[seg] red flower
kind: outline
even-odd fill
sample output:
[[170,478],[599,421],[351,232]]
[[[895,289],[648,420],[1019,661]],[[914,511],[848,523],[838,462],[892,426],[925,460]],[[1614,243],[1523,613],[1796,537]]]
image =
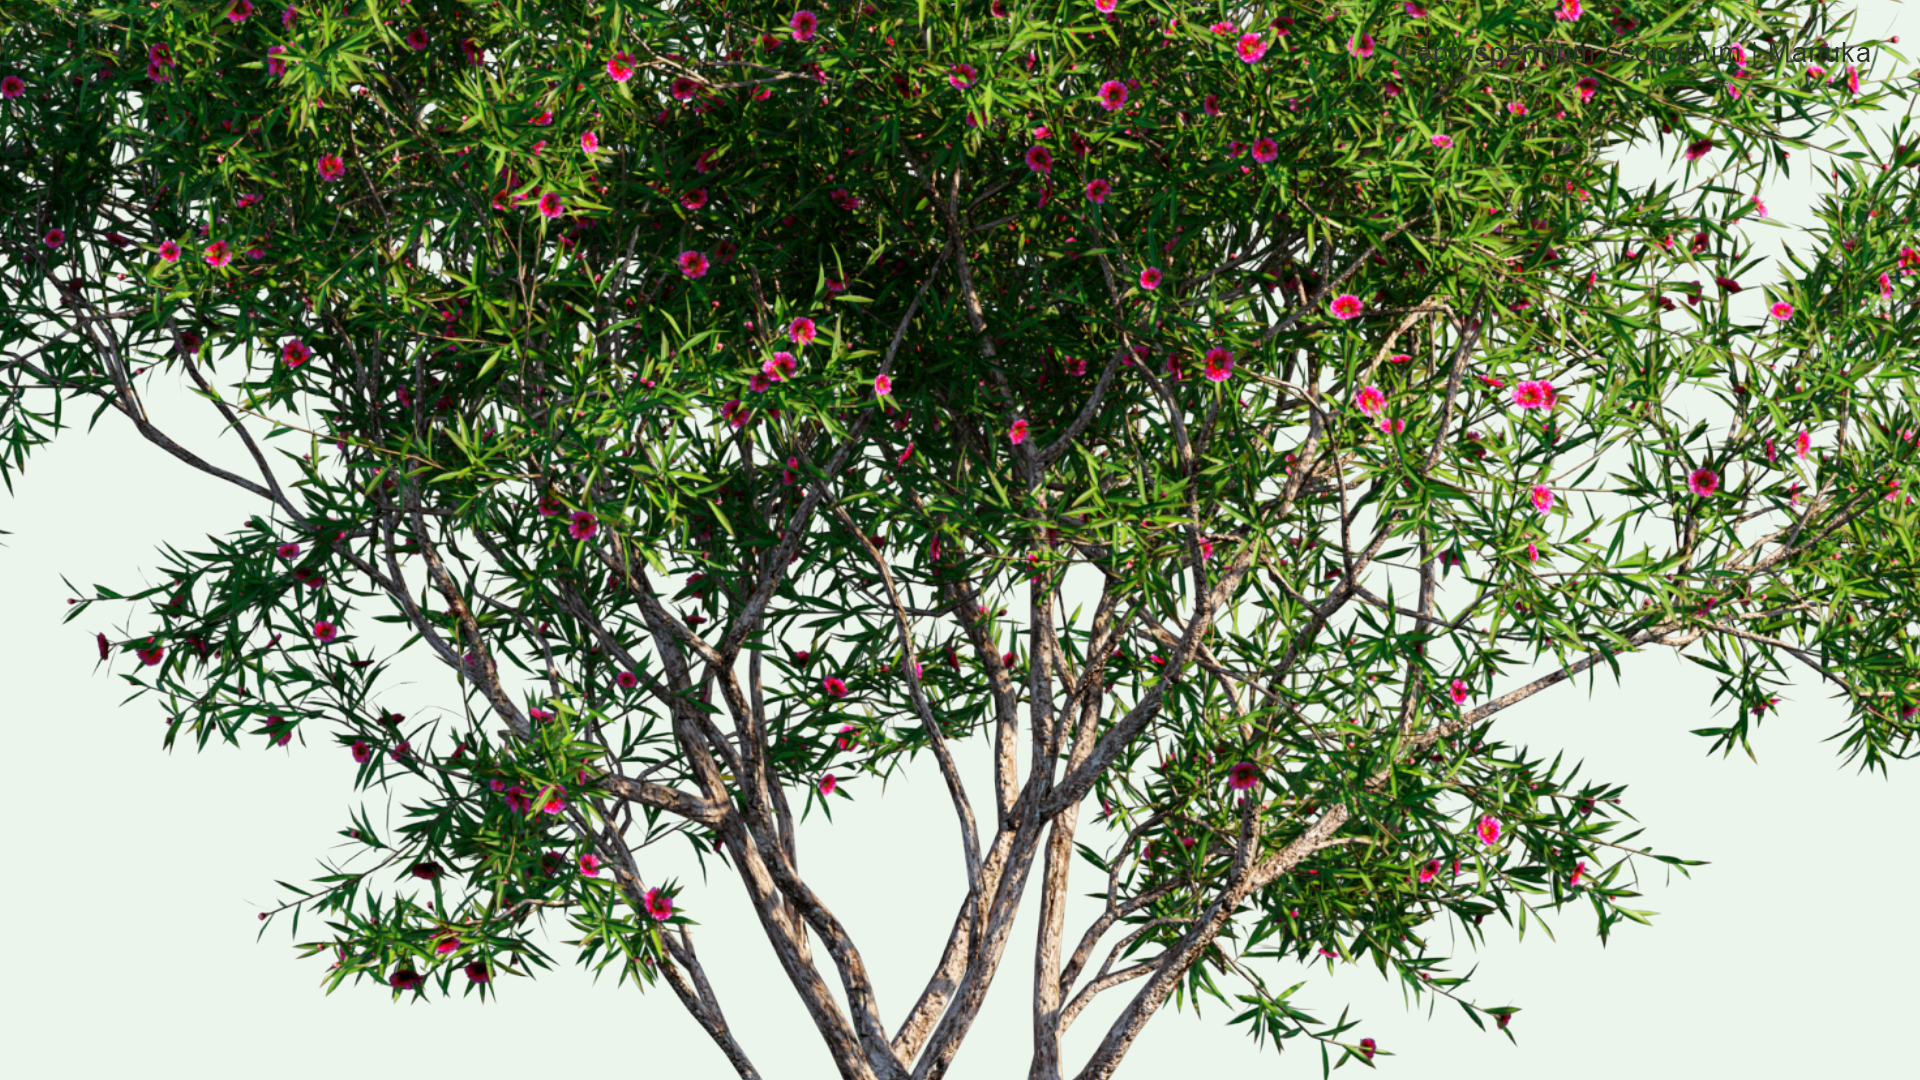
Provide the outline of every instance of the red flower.
[[1229,783],[1231,790],[1242,791],[1253,788],[1258,781],[1260,771],[1256,765],[1249,761],[1242,761],[1231,767],[1229,771]]
[[571,516],[568,532],[572,538],[582,540],[592,537],[598,531],[597,518],[590,512],[582,510],[574,512]]
[[844,681],[836,677],[828,676],[823,679],[823,687],[826,693],[837,699],[846,697],[847,690]]
[[821,779],[818,785],[818,789],[823,796],[829,795],[835,790],[837,783],[836,777],[828,773]]
[[409,47],[416,51],[424,50],[429,42],[428,35],[424,28],[416,28],[407,35],[405,40]]
[[475,961],[465,966],[464,970],[471,982],[483,984],[489,982],[489,974],[485,961]]
[[1049,150],[1043,146],[1036,145],[1030,148],[1025,155],[1025,161],[1031,171],[1045,175],[1050,173],[1052,166],[1052,156]]
[[1696,161],[1715,148],[1715,142],[1711,139],[1701,139],[1687,146],[1685,154],[1688,161]]
[[365,741],[355,741],[351,747],[353,757],[356,762],[364,764],[371,758],[371,748]]
[[161,663],[165,653],[164,647],[153,647],[136,650],[136,654],[145,666],[155,666]]
[[1366,1060],[1371,1061],[1373,1058],[1377,1048],[1377,1044],[1375,1040],[1371,1038],[1362,1038],[1359,1043],[1360,1049]]
[[686,277],[696,279],[705,275],[709,267],[708,259],[697,251],[685,251],[679,257],[678,262],[679,268]]
[[1107,111],[1111,112],[1120,109],[1126,103],[1128,90],[1126,84],[1115,80],[1109,80],[1101,85],[1099,93],[1100,104]]
[[335,182],[343,178],[345,170],[343,160],[339,155],[324,155],[318,159],[317,170],[324,181]]
[[109,646],[106,637],[103,633],[97,633],[96,638],[100,659],[104,661],[109,658]]
[[[301,340],[297,338],[285,344],[282,351],[282,358],[287,367],[294,368],[304,364],[311,356],[311,349]],[[295,545],[295,553],[299,549]]]
[[617,82],[625,83],[632,77],[634,70],[630,63],[632,56],[625,52],[619,52],[606,61],[605,68],[610,78]]
[[656,887],[648,890],[644,898],[645,905],[649,915],[659,921],[665,921],[673,915],[673,899]]
[[804,43],[812,40],[817,30],[818,20],[814,13],[804,10],[799,10],[789,20],[789,25],[794,41]]
[[1095,204],[1104,204],[1111,191],[1111,185],[1106,179],[1096,178],[1087,183],[1085,190],[1087,198]]
[[19,77],[11,75],[0,78],[0,98],[18,98],[24,94],[25,84]]
[[414,865],[411,870],[412,875],[423,880],[433,880],[441,876],[442,870],[439,864],[432,862],[421,862]]
[[417,991],[422,986],[424,981],[421,975],[408,968],[404,968],[394,971],[389,980],[391,986],[397,990],[406,991]]
[[250,0],[236,0],[227,13],[227,18],[230,23],[237,24],[245,21],[253,12],[253,5]]

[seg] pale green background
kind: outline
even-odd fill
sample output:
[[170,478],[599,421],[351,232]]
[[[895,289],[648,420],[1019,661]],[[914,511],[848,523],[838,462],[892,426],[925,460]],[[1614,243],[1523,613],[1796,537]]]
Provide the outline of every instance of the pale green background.
[[[722,1078],[732,1071],[664,987],[645,997],[573,968],[564,923],[551,923],[558,970],[535,981],[510,980],[497,1004],[458,999],[392,1004],[385,988],[362,983],[325,998],[316,987],[327,960],[296,961],[281,924],[256,943],[256,912],[280,900],[273,879],[305,881],[346,823],[353,763],[334,746],[161,753],[162,707],[149,699],[120,708],[125,684],[97,666],[92,633],[119,629],[119,613],[103,606],[69,626],[61,577],[124,587],[148,580],[161,542],[192,548],[264,507],[163,455],[111,414],[94,433],[74,432],[37,456],[0,515],[12,535],[0,551],[0,679],[7,692],[12,805],[0,923],[15,928],[0,989],[0,1061],[15,1076],[324,1076],[351,1069],[420,1076],[437,1067],[522,1075],[596,1060],[626,1075]],[[1518,1005],[1517,1046],[1476,1028],[1446,1001],[1431,1020],[1371,969],[1260,968],[1279,987],[1310,979],[1296,999],[1327,1021],[1349,1004],[1384,1052],[1382,1067],[1429,1077],[1910,1076],[1919,947],[1910,930],[1920,789],[1912,768],[1896,764],[1890,782],[1843,769],[1825,738],[1840,728],[1845,711],[1805,673],[1757,735],[1759,760],[1707,758],[1687,729],[1711,725],[1712,677],[1663,650],[1625,659],[1625,685],[1561,686],[1522,705],[1495,728],[1502,739],[1588,761],[1588,775],[1631,784],[1624,804],[1646,823],[1655,849],[1712,861],[1688,880],[1648,863],[1640,906],[1660,911],[1652,928],[1624,924],[1604,951],[1580,907],[1554,920],[1558,943],[1533,930],[1523,946],[1489,920],[1490,945],[1477,956],[1462,943],[1458,970],[1481,963],[1465,995],[1483,1005]],[[881,799],[876,782],[855,779],[831,826],[816,818],[802,827],[801,868],[862,946],[890,1026],[897,1024],[936,958],[961,887],[956,830],[943,787],[925,760]],[[776,965],[738,886],[721,871],[705,887],[683,845],[664,844],[642,864],[650,880],[680,877],[685,910],[704,925],[695,940],[736,1032],[768,1080],[824,1080],[834,1074],[824,1049]],[[1141,1079],[1169,1071],[1307,1077],[1320,1069],[1310,1043],[1259,1050],[1215,1003],[1202,1018],[1163,1009],[1118,1074]],[[986,1006],[950,1073],[954,1080],[1003,1080],[1026,1075],[1033,901]],[[233,438],[219,437],[211,410],[177,392],[148,397],[154,419],[180,442],[244,475],[253,471]],[[385,702],[406,713],[458,706],[446,674],[411,653]],[[1109,992],[1069,1033],[1066,1062],[1076,1070],[1136,985]],[[1920,21],[1910,8],[1866,3],[1855,42],[1905,30],[1905,50],[1920,46]],[[1813,186],[1802,176],[1763,193],[1775,220],[1804,222]],[[961,755],[973,792],[988,789],[985,748],[976,741]],[[1091,902],[1078,900],[1068,931],[1077,938]]]

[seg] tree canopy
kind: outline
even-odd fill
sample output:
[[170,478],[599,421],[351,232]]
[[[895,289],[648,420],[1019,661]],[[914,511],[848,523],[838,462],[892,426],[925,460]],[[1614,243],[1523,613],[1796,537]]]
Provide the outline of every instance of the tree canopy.
[[[1267,978],[1326,956],[1367,963],[1504,1031],[1512,1010],[1474,1005],[1431,933],[1589,907],[1601,937],[1634,920],[1634,862],[1696,863],[1635,845],[1616,785],[1499,741],[1499,714],[1640,649],[1681,647],[1720,679],[1712,750],[1744,749],[1794,663],[1848,696],[1841,752],[1866,770],[1910,754],[1920,693],[1914,549],[1918,136],[1906,118],[1869,138],[1859,123],[1911,101],[1912,80],[1877,80],[1842,11],[1805,4],[1513,2],[1306,4],[865,0],[803,9],[756,0],[125,3],[14,6],[0,16],[0,216],[1,476],[11,478],[84,407],[261,499],[253,520],[164,558],[164,586],[81,596],[69,620],[127,613],[99,657],[169,716],[166,744],[292,744],[355,761],[354,786],[403,798],[407,823],[388,833],[357,813],[345,834],[363,849],[266,912],[329,964],[328,989],[370,978],[400,994],[496,992],[495,974],[547,967],[536,914],[564,914],[585,964],[672,991],[741,1076],[758,1078],[695,954],[682,888],[648,871],[646,845],[676,833],[745,887],[781,965],[848,1080],[937,1080],[955,1057],[1005,956],[1016,911],[1037,884],[1032,1078],[1104,1080],[1166,1000],[1217,996],[1258,1039],[1317,1041],[1327,1063],[1373,1062],[1377,1047],[1311,1015]],[[794,820],[925,753],[941,767],[969,885],[942,914],[947,948],[907,1014],[884,1017],[857,941],[800,872]],[[1739,303],[1768,179],[1815,169],[1830,188],[1756,317]],[[245,443],[256,471],[230,473],[174,441],[145,414],[143,390],[187,379]],[[371,624],[388,622],[444,663],[454,709],[409,720],[379,704],[389,662]],[[1062,1061],[1061,1033],[1102,992],[1130,996],[1089,1061]],[[1080,858],[1107,882],[1099,919],[1066,926],[1067,872]],[[966,789],[951,750],[969,739],[992,745],[992,789]],[[1648,188],[1620,180],[1625,153],[1675,160],[1685,179]],[[1075,837],[1096,821],[1124,837],[1101,851]],[[816,943],[841,983],[843,1008],[812,960]],[[1554,673],[1517,684],[1508,674],[1550,656]]]

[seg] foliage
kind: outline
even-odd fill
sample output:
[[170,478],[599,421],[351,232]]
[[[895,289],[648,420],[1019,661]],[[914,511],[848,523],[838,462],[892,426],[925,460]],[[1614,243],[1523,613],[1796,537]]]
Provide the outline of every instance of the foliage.
[[[695,959],[674,883],[648,880],[636,851],[673,831],[735,869],[845,1077],[940,1076],[991,983],[1036,858],[1043,892],[1035,1076],[1060,1077],[1059,1034],[1094,993],[1143,979],[1081,1077],[1108,1077],[1155,1008],[1246,982],[1235,1023],[1370,1064],[1375,1053],[1270,989],[1248,961],[1365,960],[1419,992],[1457,997],[1428,929],[1590,906],[1602,937],[1632,919],[1634,859],[1697,864],[1632,845],[1620,788],[1494,739],[1499,711],[1645,646],[1702,644],[1733,719],[1699,733],[1742,750],[1796,657],[1845,690],[1854,710],[1842,746],[1864,769],[1907,754],[1916,728],[1913,553],[1916,140],[1903,119],[1885,156],[1820,145],[1912,92],[1847,59],[1815,77],[1791,49],[1847,39],[1842,14],[1798,4],[1631,2],[1604,15],[1534,2],[1289,6],[878,1],[801,11],[760,1],[249,5],[128,1],[9,10],[2,32],[23,91],[0,102],[4,477],[71,420],[69,401],[119,413],[171,455],[261,496],[262,515],[197,552],[168,551],[166,587],[79,601],[131,603],[143,625],[99,646],[137,691],[164,699],[175,740],[318,744],[357,761],[356,787],[403,793],[407,823],[383,836],[362,813],[347,832],[375,866],[331,868],[274,914],[321,916],[330,991],[349,979],[486,994],[496,973],[547,966],[528,916],[553,907],[577,927],[581,962],[670,988],[750,1077]],[[897,1035],[885,1033],[856,945],[795,869],[793,818],[926,752],[950,785],[974,888],[956,903],[947,956]],[[1833,190],[1759,322],[1734,313],[1766,180],[1825,168]],[[400,625],[451,669],[467,707],[455,721],[410,722],[376,705],[386,661],[355,634],[359,619]],[[184,376],[245,439],[259,479],[206,463],[146,419],[142,387]],[[1105,915],[1082,939],[1062,938],[1067,866],[1076,853],[1108,878]],[[1457,42],[1579,45],[1571,63],[1415,52]],[[1687,66],[1606,54],[1608,47],[1736,42],[1751,51]],[[1634,191],[1617,174],[1628,148],[1679,156],[1684,182]],[[963,792],[948,744],[980,737],[995,746],[995,790]],[[1082,804],[1126,835],[1107,851],[1073,840]],[[810,965],[809,931],[830,951],[850,1005],[843,1011]],[[1501,676],[1551,655],[1555,674],[1500,690]],[[1680,391],[1710,393],[1719,415],[1685,416]],[[1080,980],[1107,931],[1126,929],[1104,965]],[[1457,999],[1475,1024],[1514,1013]]]

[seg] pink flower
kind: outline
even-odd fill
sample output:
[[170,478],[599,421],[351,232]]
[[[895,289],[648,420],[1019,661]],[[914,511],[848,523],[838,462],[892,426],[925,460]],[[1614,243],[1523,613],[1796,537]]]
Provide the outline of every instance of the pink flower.
[[1362,302],[1352,294],[1341,294],[1332,301],[1329,309],[1333,317],[1344,320],[1356,317],[1362,312]]
[[1582,103],[1590,102],[1595,95],[1599,85],[1597,79],[1592,77],[1584,77],[1576,82],[1575,86],[1579,93]]
[[19,77],[11,75],[0,78],[0,98],[12,99],[20,97],[24,94],[25,84]]
[[1689,490],[1695,495],[1704,497],[1711,496],[1718,486],[1719,479],[1716,473],[1709,468],[1701,467],[1696,469],[1689,473],[1687,480]]
[[771,358],[763,364],[762,371],[774,382],[784,381],[795,374],[797,363],[792,353],[783,351],[776,351]]
[[1370,417],[1377,417],[1383,412],[1386,400],[1384,392],[1377,385],[1367,385],[1356,393],[1354,401],[1357,408],[1364,414]]
[[625,52],[617,52],[614,56],[606,61],[605,68],[610,78],[617,82],[624,83],[630,80],[634,73],[634,69],[631,64],[632,56]]
[[337,635],[337,628],[334,624],[324,621],[319,621],[314,624],[313,630],[315,637],[323,642],[331,642]]
[[1088,182],[1085,189],[1087,198],[1095,204],[1104,204],[1111,190],[1111,184],[1105,179],[1097,178]]
[[645,907],[649,915],[657,921],[665,921],[673,915],[673,901],[669,896],[656,887],[648,890],[644,898]]
[[1522,381],[1515,387],[1512,397],[1513,404],[1520,409],[1551,410],[1557,398],[1548,380]]
[[416,28],[407,35],[405,40],[409,47],[415,51],[425,50],[429,43],[429,37],[427,31],[423,28]]
[[1377,1046],[1375,1040],[1371,1038],[1362,1038],[1359,1043],[1362,1054],[1369,1062],[1373,1059]]
[[1578,21],[1584,14],[1580,0],[1562,0],[1560,8],[1555,12],[1555,18],[1562,21],[1573,22]]
[[278,546],[275,550],[277,555],[283,559],[291,559],[298,556],[301,549],[299,543],[289,543]]
[[958,64],[951,67],[948,82],[952,88],[963,91],[971,87],[977,80],[978,72],[973,66],[966,64]]
[[671,82],[669,88],[671,95],[678,101],[688,101],[695,97],[700,85],[693,79],[686,77],[678,77]]
[[1203,98],[1203,111],[1207,117],[1218,117],[1221,113],[1217,94],[1210,93]]
[[1419,871],[1419,882],[1423,884],[1429,883],[1436,877],[1441,865],[1440,859],[1433,859],[1424,864]]
[[1099,92],[1100,105],[1107,111],[1112,112],[1123,107],[1127,99],[1128,90],[1125,84],[1116,80],[1108,80],[1101,85]]
[[370,760],[372,755],[370,745],[363,741],[355,741],[350,748],[355,762],[364,764]]
[[1538,550],[1535,543],[1529,542],[1527,549],[1528,558],[1530,563],[1537,563],[1539,558]]
[[229,246],[224,239],[213,243],[206,250],[204,257],[205,262],[210,266],[217,268],[222,268],[230,264],[233,257]]
[[823,796],[831,794],[835,789],[837,785],[837,778],[831,774],[827,774],[818,782],[818,789]]
[[1761,200],[1757,194],[1751,198],[1751,203],[1755,207],[1756,215],[1761,218],[1766,218],[1768,214],[1765,204]]
[[829,695],[837,699],[845,698],[847,691],[844,681],[837,677],[828,676],[823,679],[823,689]]
[[1208,379],[1214,382],[1224,382],[1230,377],[1233,366],[1233,353],[1223,348],[1216,347],[1205,353],[1205,372]]
[[1792,305],[1785,301],[1777,301],[1771,305],[1769,310],[1772,317],[1778,321],[1785,322],[1792,317],[1794,310]]
[[1451,681],[1449,689],[1451,698],[1455,705],[1463,704],[1468,696],[1468,687],[1464,680],[1455,678]]
[[1883,299],[1891,299],[1893,295],[1893,289],[1891,279],[1888,273],[1883,272],[1878,276],[1878,281]]
[[447,955],[457,951],[462,944],[457,937],[449,937],[438,942],[435,947],[436,955]]
[[1556,499],[1553,492],[1547,485],[1534,485],[1531,490],[1531,500],[1536,510],[1544,514],[1550,512]]
[[1240,36],[1236,44],[1235,51],[1239,59],[1245,63],[1252,64],[1259,62],[1264,56],[1269,46],[1259,33],[1247,33]]
[[330,182],[336,182],[344,177],[345,170],[342,158],[338,155],[324,155],[318,159],[317,167],[318,171],[323,180]]
[[892,385],[890,377],[885,374],[880,374],[875,377],[874,382],[874,389],[877,396],[886,396],[892,393]]
[[563,812],[567,805],[565,798],[556,791],[551,793],[543,805],[541,810],[550,815],[557,815]]
[[1490,845],[1498,840],[1501,830],[1501,822],[1489,814],[1478,821],[1476,832],[1483,843]]
[[227,18],[230,23],[237,24],[245,21],[253,12],[253,5],[250,0],[236,0],[227,13]]
[[574,511],[570,517],[569,534],[573,539],[582,540],[592,537],[597,533],[598,526],[596,516],[587,510]]
[[708,193],[706,188],[702,187],[684,193],[681,198],[681,205],[688,210],[698,210],[705,206],[708,200]]
[[589,853],[581,856],[578,861],[578,865],[582,874],[588,877],[598,877],[600,861],[596,855]]
[[814,38],[818,25],[818,20],[814,13],[801,9],[791,16],[788,24],[792,32],[793,40],[803,43],[810,41]]
[[1030,148],[1025,155],[1025,161],[1031,171],[1044,175],[1050,174],[1052,166],[1052,156],[1049,150],[1043,146],[1036,145]]
[[1450,136],[1442,134],[1437,134],[1430,137],[1431,146],[1442,149],[1447,149],[1453,147],[1453,142]]
[[1850,92],[1857,95],[1860,91],[1860,82],[1857,67],[1853,65],[1848,65],[1847,72],[1846,84]]
[[1028,438],[1029,425],[1027,420],[1023,418],[1013,421],[1008,434],[1011,444],[1018,445],[1022,443]]
[[1094,7],[1102,14],[1112,14],[1117,6],[1117,0],[1094,0]]
[[812,319],[804,317],[797,317],[790,324],[788,330],[790,340],[796,344],[802,346],[809,344],[817,335],[817,327]]
[[1796,436],[1794,441],[1796,456],[1804,458],[1810,454],[1810,433],[1803,429]]
[[583,152],[590,154],[597,152],[600,144],[596,134],[591,131],[584,131],[580,137],[580,145]]
[[564,211],[564,204],[560,197],[554,192],[547,192],[541,196],[537,205],[540,213],[549,219],[559,217]]
[[1245,791],[1255,786],[1258,781],[1260,774],[1259,768],[1251,761],[1242,761],[1229,768],[1229,785],[1232,790],[1239,791]]
[[1575,887],[1579,885],[1586,869],[1586,862],[1580,861],[1571,875],[1569,881],[1569,887]]
[[681,272],[688,278],[695,279],[702,277],[707,273],[709,266],[707,258],[698,251],[685,251],[678,257],[678,265]]
[[1375,40],[1371,35],[1363,33],[1356,38],[1350,38],[1346,49],[1352,55],[1359,58],[1371,58],[1374,52]]
[[1278,147],[1276,142],[1271,138],[1263,136],[1255,140],[1252,147],[1252,156],[1257,163],[1264,164],[1270,163],[1278,157]]
[[1517,102],[1511,102],[1506,106],[1511,115],[1522,116],[1527,114],[1527,107],[1523,103]]
[[64,230],[56,227],[49,230],[43,237],[43,243],[50,248],[56,248],[62,245],[66,237]]
[[1421,18],[1426,16],[1427,12],[1425,8],[1415,0],[1407,0],[1403,5],[1404,12],[1410,17],[1415,18]]
[[282,16],[283,28],[290,29],[298,17],[298,10],[290,5],[283,10]]
[[1157,267],[1149,267],[1142,270],[1139,279],[1140,288],[1149,290],[1156,289],[1162,280],[1162,273]]
[[1701,139],[1690,144],[1685,151],[1687,161],[1696,161],[1715,148],[1713,139]]

